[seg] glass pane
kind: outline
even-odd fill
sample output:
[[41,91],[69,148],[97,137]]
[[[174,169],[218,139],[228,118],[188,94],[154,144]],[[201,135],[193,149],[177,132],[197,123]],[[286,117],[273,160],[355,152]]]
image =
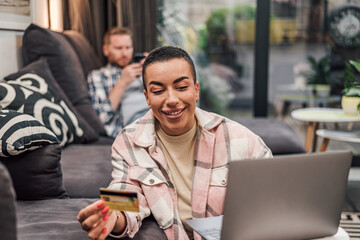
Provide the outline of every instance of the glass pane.
[[238,115],[251,115],[253,76],[253,57],[254,49],[256,1],[234,0],[221,1],[215,0],[163,0],[159,2],[158,23],[157,25],[159,33],[159,45],[167,45],[179,46],[187,50],[192,56],[196,64],[201,93],[200,100],[200,106],[204,109],[222,114],[230,117],[235,114]]
[[[278,116],[287,114],[292,109],[307,106],[340,106],[340,100],[344,83],[344,77],[345,62],[349,59],[359,59],[359,46],[340,46],[334,38],[334,31],[331,26],[344,24],[346,29],[350,27],[352,28],[344,31],[351,31],[348,37],[352,38],[351,34],[359,36],[360,32],[360,22],[355,20],[355,25],[347,23],[353,18],[351,17],[343,18],[343,13],[339,14],[334,18],[333,14],[344,6],[348,6],[349,2],[359,5],[360,1],[308,0],[271,0],[270,41],[269,76],[269,101],[273,107],[271,112]],[[360,17],[360,10],[358,14]]]

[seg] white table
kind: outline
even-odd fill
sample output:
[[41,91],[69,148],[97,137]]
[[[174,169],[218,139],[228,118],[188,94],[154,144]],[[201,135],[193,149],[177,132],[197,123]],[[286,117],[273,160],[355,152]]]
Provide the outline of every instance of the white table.
[[323,141],[320,147],[320,152],[322,152],[326,151],[327,145],[328,147],[329,140],[334,140],[346,142],[360,143],[360,131],[348,131],[332,130],[320,129],[316,131],[316,135],[322,137]]
[[345,114],[342,109],[332,108],[301,108],[303,109],[298,109],[291,112],[291,116],[295,119],[306,122],[308,122],[308,126],[307,130],[305,146],[306,151],[308,152],[312,151],[313,153],[316,149],[317,141],[317,137],[314,133],[318,130],[320,122],[327,123],[353,122],[360,121],[360,115],[353,115]]

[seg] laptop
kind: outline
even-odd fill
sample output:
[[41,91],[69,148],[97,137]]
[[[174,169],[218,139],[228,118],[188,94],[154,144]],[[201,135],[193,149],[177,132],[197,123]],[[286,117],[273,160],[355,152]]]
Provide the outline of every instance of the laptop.
[[333,152],[279,156],[269,159],[249,159],[230,162],[227,189],[223,216],[189,220],[185,222],[207,240],[213,239],[240,240],[265,240],[272,239],[280,240],[311,239],[334,235],[338,230],[341,213],[345,197],[347,182],[352,159],[352,153],[347,151],[338,151]]

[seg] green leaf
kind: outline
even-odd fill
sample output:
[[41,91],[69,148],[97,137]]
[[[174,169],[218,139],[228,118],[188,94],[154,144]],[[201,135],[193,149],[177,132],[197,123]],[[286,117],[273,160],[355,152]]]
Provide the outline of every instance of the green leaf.
[[357,71],[360,72],[360,62],[352,60],[349,60],[350,64],[352,64],[352,66],[354,66]]
[[312,73],[309,75],[307,79],[309,84],[327,84],[331,83],[332,79],[331,73],[330,70],[330,60],[328,56],[323,57],[317,61],[314,57],[310,56],[308,56],[308,60],[310,64],[312,69]]
[[344,95],[350,97],[360,97],[360,84],[359,86],[349,87],[351,88],[344,89]]
[[349,89],[354,81],[355,77],[354,75],[354,71],[349,62],[346,62],[345,66],[344,75],[344,95],[347,91],[347,89]]

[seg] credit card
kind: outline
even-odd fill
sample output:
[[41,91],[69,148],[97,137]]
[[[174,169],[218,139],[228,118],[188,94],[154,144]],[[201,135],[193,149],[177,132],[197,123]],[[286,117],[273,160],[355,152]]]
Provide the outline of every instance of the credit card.
[[139,212],[139,203],[138,199],[137,194],[136,192],[120,191],[116,190],[112,190],[104,188],[100,188],[100,198],[105,202],[105,206],[108,206],[111,210],[124,211]]

